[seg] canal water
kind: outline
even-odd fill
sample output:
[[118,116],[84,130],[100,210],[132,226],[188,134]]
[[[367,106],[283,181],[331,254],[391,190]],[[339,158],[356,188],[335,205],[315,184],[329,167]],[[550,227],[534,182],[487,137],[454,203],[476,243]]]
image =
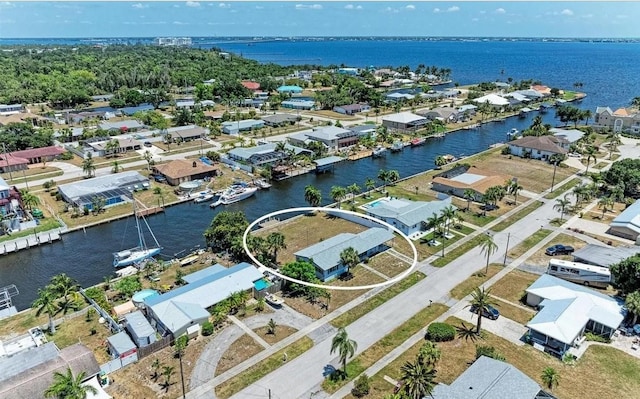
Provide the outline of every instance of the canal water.
[[[250,222],[270,212],[291,207],[307,206],[303,194],[305,185],[313,184],[322,191],[324,205],[332,202],[329,193],[333,185],[345,186],[357,182],[363,189],[366,178],[376,179],[379,169],[397,169],[403,178],[435,167],[434,160],[438,155],[451,154],[457,157],[466,156],[485,150],[492,144],[505,141],[507,132],[512,128],[525,129],[537,113],[533,112],[525,119],[514,117],[503,123],[489,123],[476,130],[464,130],[449,134],[442,138],[431,139],[422,147],[408,147],[398,153],[387,153],[386,158],[367,158],[352,162],[346,161],[336,165],[333,173],[318,175],[311,173],[275,183],[271,189],[258,191],[255,196],[239,203],[213,210],[206,204],[185,203],[167,208],[165,213],[148,217],[147,221],[163,248],[162,256],[168,259],[186,254],[191,250],[205,247],[203,235],[215,214],[223,210],[243,210]],[[37,290],[46,285],[53,275],[63,272],[78,280],[83,287],[103,281],[104,277],[113,274],[112,253],[134,245],[137,241],[135,222],[133,217],[63,235],[63,241],[0,257],[0,286],[15,284],[21,292],[13,301],[19,310],[27,308],[37,295]],[[552,111],[544,115],[546,123],[556,123]]]

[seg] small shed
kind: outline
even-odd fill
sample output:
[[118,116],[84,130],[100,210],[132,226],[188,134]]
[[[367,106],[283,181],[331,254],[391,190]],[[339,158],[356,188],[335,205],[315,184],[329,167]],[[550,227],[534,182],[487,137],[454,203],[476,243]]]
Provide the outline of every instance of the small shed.
[[156,332],[144,316],[141,311],[136,311],[125,315],[125,325],[127,330],[131,335],[135,343],[139,347],[144,347],[156,342]]
[[129,336],[123,331],[120,332],[107,338],[110,353],[114,359],[118,358],[121,359],[123,365],[138,361],[137,348]]

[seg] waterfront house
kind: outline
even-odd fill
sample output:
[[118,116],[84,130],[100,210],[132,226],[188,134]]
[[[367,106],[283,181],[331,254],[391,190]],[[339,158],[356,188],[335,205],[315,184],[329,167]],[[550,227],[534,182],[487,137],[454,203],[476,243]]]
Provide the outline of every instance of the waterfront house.
[[569,144],[573,144],[577,142],[584,136],[584,132],[577,129],[570,129],[552,128],[549,130],[555,137],[565,139]]
[[561,137],[551,136],[527,136],[507,143],[511,154],[521,157],[542,160],[547,160],[554,155],[564,155],[568,153],[569,142],[565,139]]
[[587,331],[609,340],[625,317],[623,302],[619,302],[613,298],[589,288],[569,282],[565,280],[544,274],[533,283],[526,291],[527,295],[526,300],[527,305],[540,308],[539,312],[527,324],[529,331],[529,336],[534,345],[540,345],[545,351],[561,356],[572,348],[578,348],[585,340],[584,335]]
[[311,100],[299,99],[292,99],[286,100],[281,102],[280,106],[283,108],[299,110],[311,110],[315,109],[315,101]]
[[297,261],[304,261],[313,264],[316,271],[316,275],[321,281],[325,282],[335,278],[347,271],[347,267],[340,261],[340,253],[345,249],[351,247],[357,251],[361,261],[387,249],[388,247],[385,243],[393,239],[395,234],[384,228],[375,227],[356,234],[350,233],[342,233],[310,246],[294,253]]
[[525,89],[523,90],[519,90],[509,93],[512,94],[518,94],[527,97],[530,101],[534,101],[541,100],[544,96],[543,94],[535,90],[531,89]]
[[99,128],[106,131],[111,132],[117,131],[118,132],[134,132],[139,130],[145,127],[143,124],[136,120],[124,120],[120,121],[108,122],[103,122],[98,125]]
[[551,88],[545,85],[533,85],[529,88],[539,93],[543,96],[548,97],[546,96],[551,96]]
[[511,179],[509,176],[480,169],[474,166],[470,167],[461,165],[435,175],[432,181],[431,188],[436,191],[462,198],[464,198],[464,191],[468,189],[476,192],[474,200],[480,201],[488,188],[495,186],[503,186],[505,182]]
[[[6,215],[14,214],[18,215],[22,209],[22,198],[19,190],[15,187],[10,187],[8,183],[0,176],[0,222],[4,225],[5,229],[8,228],[16,230],[20,229],[20,221],[16,219],[12,220],[9,218],[5,218]],[[2,228],[0,231],[4,231]]]
[[245,119],[247,120],[233,121],[222,122],[222,129],[223,133],[231,135],[239,135],[240,132],[257,130],[264,127],[264,121],[256,119]]
[[166,179],[167,183],[173,186],[177,186],[182,183],[190,181],[210,178],[216,176],[218,172],[217,168],[200,160],[193,160],[177,159],[163,164],[155,165],[153,168],[154,173],[161,175]]
[[208,320],[210,315],[207,309],[229,297],[232,293],[252,290],[255,282],[263,278],[262,273],[254,266],[244,262],[228,268],[221,268],[217,265],[211,266],[211,271],[199,271],[191,279],[191,275],[185,276],[185,281],[189,281],[187,284],[161,295],[145,298],[144,302],[148,312],[147,316],[153,326],[164,335],[172,334],[175,338],[186,332],[189,327],[199,325]]
[[133,339],[137,347],[144,347],[156,342],[156,332],[144,316],[141,311],[134,311],[136,312],[129,313],[124,316],[124,320],[125,328]]
[[486,95],[476,98],[472,100],[474,103],[479,104],[487,103],[495,108],[501,108],[505,106],[509,105],[509,101],[505,98],[493,93],[491,93]]
[[251,147],[237,147],[232,149],[227,153],[230,159],[241,162],[257,166],[272,165],[284,159],[288,159],[290,151],[297,156],[301,154],[312,156],[313,152],[304,148],[287,144],[284,147],[284,151],[277,151],[278,143],[267,143]]
[[402,112],[388,115],[382,117],[382,125],[393,131],[413,131],[417,130],[429,122],[425,117],[414,114],[410,112]]
[[573,259],[576,262],[583,263],[596,266],[609,268],[613,265],[635,255],[640,254],[640,247],[636,246],[620,246],[616,247],[591,244],[590,243],[572,253]]
[[132,192],[149,188],[149,179],[136,171],[126,171],[119,173],[95,177],[90,179],[81,180],[76,182],[59,185],[58,190],[64,200],[71,205],[76,205],[81,209],[85,208],[92,209],[92,200],[96,197],[102,197],[105,201],[105,207],[122,203],[127,200],[131,200]]
[[[374,206],[365,206],[367,215],[377,218],[393,226],[409,237],[420,232],[424,231],[423,222],[430,218],[433,214],[440,215],[443,210],[451,205],[451,197],[446,196],[444,199],[433,201],[413,201],[405,199],[390,198],[384,198],[376,201]],[[454,205],[453,209],[458,209]]]
[[614,235],[630,240],[637,241],[640,234],[640,200],[636,200],[633,204],[629,206],[615,218],[611,221],[608,233]]
[[4,399],[45,399],[44,392],[54,383],[54,372],[65,374],[69,367],[75,377],[81,373],[85,374],[83,382],[95,377],[100,371],[100,367],[92,351],[84,345],[79,343],[66,347],[62,350],[58,349],[54,342],[49,342],[40,346],[29,348],[12,355],[0,357],[0,397]]
[[460,115],[459,120],[466,120],[472,117],[476,114],[477,110],[477,106],[472,104],[465,104],[458,107],[458,111],[459,115]]
[[333,110],[335,112],[346,115],[352,115],[361,112],[365,112],[370,110],[372,108],[368,104],[364,104],[360,103],[361,104],[353,104],[337,106],[334,107]]
[[335,126],[324,126],[297,133],[290,136],[288,138],[290,144],[305,147],[312,141],[320,142],[326,147],[329,152],[334,152],[340,149],[348,147],[357,144],[358,140],[358,135],[350,130]]
[[297,94],[302,93],[303,89],[301,87],[293,85],[285,85],[278,87],[277,90],[279,93],[288,94]]
[[553,395],[543,390],[536,382],[514,366],[504,361],[496,360],[485,356],[481,356],[457,378],[449,385],[440,383],[435,386],[430,396],[433,399],[556,399]]
[[272,115],[263,116],[262,119],[266,126],[275,127],[280,127],[288,125],[294,125],[298,120],[298,116],[290,114],[274,114]]
[[346,128],[355,133],[359,137],[369,137],[375,139],[377,135],[376,124],[365,124],[363,125],[355,125],[349,126]]
[[620,108],[613,112],[609,107],[597,107],[595,113],[593,127],[598,130],[611,130],[617,133],[623,133],[640,134],[640,112],[624,108]]
[[430,121],[437,120],[442,121],[446,123],[458,122],[459,112],[457,109],[448,107],[437,107],[433,109],[421,110],[416,112],[417,114],[426,118]]

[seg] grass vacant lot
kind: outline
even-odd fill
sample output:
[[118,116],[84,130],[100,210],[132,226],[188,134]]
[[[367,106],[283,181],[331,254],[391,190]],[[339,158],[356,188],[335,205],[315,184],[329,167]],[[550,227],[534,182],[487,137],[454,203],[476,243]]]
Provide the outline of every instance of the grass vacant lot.
[[484,268],[480,271],[474,274],[464,281],[455,287],[450,291],[450,297],[457,299],[461,299],[470,294],[475,288],[480,286],[504,268],[499,264],[489,264],[488,274],[484,274]]
[[297,331],[297,329],[284,325],[277,325],[274,334],[268,334],[268,327],[266,326],[255,329],[254,332],[263,339],[269,344],[272,345],[293,334]]
[[539,201],[534,201],[534,202],[521,209],[514,214],[508,217],[491,228],[491,230],[498,232],[502,231],[516,222],[525,217],[535,210],[540,207],[543,203]]
[[360,374],[380,359],[430,323],[446,311],[448,307],[441,304],[435,303],[425,308],[377,342],[347,364],[348,379],[334,381],[329,378],[325,379],[322,385],[323,389],[327,392],[332,393]]
[[577,178],[573,178],[566,183],[559,187],[555,187],[553,192],[551,192],[545,195],[544,198],[549,199],[553,199],[558,197],[566,192],[570,190],[581,182],[581,179]]
[[496,298],[494,298],[496,301],[496,307],[499,311],[502,316],[517,322],[525,326],[535,315],[535,311],[531,309],[518,307],[506,302]]
[[528,288],[533,282],[539,278],[539,275],[534,274],[515,269],[496,282],[491,288],[491,294],[495,296],[512,302],[519,303],[520,299],[524,296],[526,288]]
[[479,235],[462,244],[458,247],[448,252],[449,253],[445,252],[445,256],[437,259],[432,263],[433,266],[438,267],[442,267],[461,256],[470,250],[481,244],[481,243],[484,238],[482,235]]
[[[369,260],[367,266],[389,277],[393,277],[398,275],[407,270],[410,266],[410,264],[394,256],[387,253],[382,253],[375,256]],[[411,257],[408,252],[401,252],[404,254]]]
[[552,257],[545,254],[546,248],[553,245],[559,244],[571,246],[576,250],[577,250],[587,245],[586,242],[573,236],[561,233],[551,241],[548,246],[545,246],[537,251],[525,261],[529,264],[533,264],[541,266],[547,266],[550,259],[552,258],[566,260],[572,260],[572,255],[557,255]]
[[508,251],[508,256],[513,259],[515,259],[519,257],[541,241],[550,234],[553,232],[550,230],[545,229],[541,229],[536,232],[528,237],[520,243]]
[[234,342],[228,348],[221,358],[216,367],[215,375],[219,375],[237,365],[250,358],[265,349],[248,335],[244,334]]
[[36,326],[42,326],[48,323],[48,317],[43,312],[40,316],[36,316],[36,311],[33,309],[27,309],[7,318],[3,319],[0,323],[0,339],[4,340],[26,333],[29,328]]
[[305,336],[297,341],[267,358],[257,363],[241,373],[229,379],[215,388],[216,396],[221,399],[226,399],[250,385],[280,367],[283,363],[283,357],[285,352],[289,361],[292,360],[308,350],[313,346],[313,341],[309,338]]
[[335,328],[345,327],[384,303],[417,283],[426,277],[422,272],[414,272],[406,278],[399,282],[387,288],[376,295],[370,298],[334,319],[330,322]]
[[47,333],[47,339],[54,342],[58,348],[63,348],[81,342],[93,350],[99,363],[107,362],[110,358],[103,343],[111,334],[110,330],[105,325],[98,322],[98,316],[94,315],[90,321],[87,321],[86,317],[83,315],[65,321],[56,328],[56,333],[52,336]]

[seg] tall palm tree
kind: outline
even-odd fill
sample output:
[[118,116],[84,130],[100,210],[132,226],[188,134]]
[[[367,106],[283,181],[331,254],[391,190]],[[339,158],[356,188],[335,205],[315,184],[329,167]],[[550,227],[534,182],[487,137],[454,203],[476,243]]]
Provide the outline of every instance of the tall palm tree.
[[416,360],[415,362],[407,362],[401,367],[402,375],[401,380],[403,384],[402,386],[402,390],[407,397],[411,399],[421,399],[426,396],[430,395],[435,385],[435,379],[436,371],[431,367],[423,365],[420,361]]
[[357,342],[349,338],[348,334],[344,327],[341,327],[338,331],[336,335],[332,340],[330,355],[337,351],[339,355],[340,361],[343,366],[343,372],[346,377],[346,363],[348,359],[354,355],[357,349]]
[[56,296],[51,286],[48,286],[43,289],[38,289],[38,296],[31,306],[36,309],[36,316],[39,316],[43,313],[47,313],[49,320],[49,330],[50,334],[55,334],[55,325],[53,320],[53,316],[59,311],[59,309]]
[[[62,303],[62,311],[66,314],[68,310],[76,310],[77,306],[74,305],[75,293],[76,295],[80,287],[77,281],[73,279],[64,273],[55,275],[51,279],[51,285],[53,290],[57,297],[63,297],[64,299]],[[68,298],[71,294],[72,298]]]
[[587,187],[584,183],[580,183],[573,188],[572,192],[575,197],[575,206],[578,207],[582,202],[584,200],[587,193]]
[[365,181],[365,186],[368,191],[367,196],[368,197],[370,197],[371,192],[375,187],[376,184],[374,179],[368,177]]
[[559,385],[560,380],[560,376],[558,372],[554,368],[550,367],[546,367],[542,373],[541,378],[546,387],[551,390]]
[[355,201],[355,196],[361,192],[361,189],[356,182],[346,187],[346,189],[348,192],[348,193],[352,195],[352,203],[356,202]]
[[418,353],[417,358],[419,362],[428,367],[435,368],[435,366],[441,357],[441,351],[436,344],[431,341],[427,340],[421,347]]
[[640,291],[635,291],[629,294],[628,294],[625,300],[625,304],[629,312],[633,313],[633,325],[635,325],[638,317],[640,314]]
[[586,166],[585,175],[587,175],[590,164],[590,161],[593,160],[595,165],[597,163],[597,159],[596,154],[597,156],[597,151],[595,147],[591,145],[587,146],[584,153],[582,154],[586,156],[587,165]]
[[278,251],[281,249],[286,249],[285,236],[280,232],[272,232],[266,237],[266,241],[268,249],[271,250],[273,262],[276,262],[277,258]]
[[467,202],[467,207],[466,211],[468,212],[470,208],[470,204],[474,201],[476,196],[476,192],[474,190],[470,189],[465,189],[463,193],[463,196],[464,198]]
[[346,192],[347,192],[345,188],[341,186],[332,186],[331,188],[330,195],[335,202],[337,202],[338,208],[339,210],[341,207],[341,202],[344,198],[346,196]]
[[309,203],[311,207],[318,207],[320,204],[322,200],[322,195],[319,189],[312,185],[308,185],[305,187],[304,196],[305,200]]
[[604,219],[604,216],[606,212],[612,209],[613,205],[613,200],[611,197],[605,196],[603,198],[602,196],[598,202],[598,207],[602,209],[602,217],[600,218]]
[[451,224],[455,220],[457,212],[457,209],[451,205],[450,205],[441,210],[441,218],[442,216],[444,226],[446,230],[445,235],[449,233]]
[[47,388],[44,393],[45,397],[63,399],[86,399],[88,392],[94,395],[98,395],[98,390],[94,387],[90,385],[82,385],[82,383],[86,377],[86,372],[81,372],[74,376],[72,370],[68,367],[65,373],[54,372],[52,385]]
[[357,266],[360,261],[359,255],[356,249],[352,247],[348,247],[341,251],[340,256],[340,262],[347,268],[346,273],[350,272],[351,268]]
[[384,193],[387,184],[389,183],[389,171],[384,169],[380,169],[378,173],[377,178],[382,181],[383,185],[382,190]]
[[117,160],[115,160],[112,164],[112,173],[116,173],[120,172],[122,168]]
[[560,212],[560,219],[562,222],[566,208],[570,205],[570,201],[568,198],[568,194],[567,194],[562,198],[556,199],[556,203],[553,207],[556,211]]
[[496,302],[490,295],[490,289],[485,290],[485,288],[476,287],[474,291],[471,294],[472,298],[468,306],[470,306],[475,309],[475,312],[478,318],[477,323],[476,329],[476,333],[479,334],[481,330],[482,314],[489,311],[489,306],[495,306]]
[[514,202],[516,206],[517,204],[517,198],[518,194],[523,188],[518,182],[517,180],[509,180],[506,186],[506,191],[510,194],[514,196]]
[[389,184],[393,185],[400,179],[400,175],[398,171],[394,169],[395,170],[389,170],[388,173],[388,178]]
[[20,191],[20,195],[22,202],[23,205],[28,209],[33,209],[34,206],[38,206],[41,202],[39,197],[29,191],[25,189],[21,189]]
[[434,237],[437,233],[438,235],[442,234],[441,228],[442,224],[442,217],[434,212],[431,217],[428,218],[425,222],[425,226],[427,230],[429,229],[433,229],[434,233]]
[[498,249],[497,245],[494,241],[492,236],[487,234],[484,237],[480,245],[481,251],[486,257],[486,265],[485,274],[488,273],[488,269],[490,258]]
[[93,177],[96,167],[91,153],[89,153],[82,163],[82,167],[83,173],[85,173],[89,179],[90,178]]

